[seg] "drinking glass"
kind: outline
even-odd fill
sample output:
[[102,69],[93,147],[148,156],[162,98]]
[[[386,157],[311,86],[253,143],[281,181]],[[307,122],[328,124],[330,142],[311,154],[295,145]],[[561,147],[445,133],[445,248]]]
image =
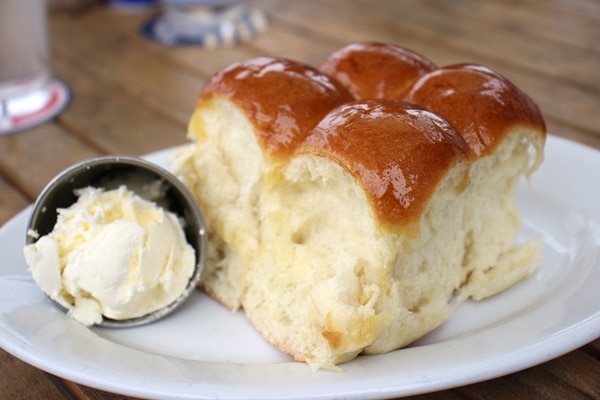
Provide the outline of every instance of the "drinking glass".
[[67,101],[67,90],[65,86],[52,81],[49,52],[47,29],[47,6],[45,0],[0,0],[0,134],[29,127],[38,122],[47,120],[51,116],[55,115]]

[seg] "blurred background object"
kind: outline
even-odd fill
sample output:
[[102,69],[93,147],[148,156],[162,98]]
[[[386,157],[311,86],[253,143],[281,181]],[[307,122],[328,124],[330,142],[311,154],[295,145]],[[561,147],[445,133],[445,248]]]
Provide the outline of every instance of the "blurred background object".
[[159,0],[107,0],[107,2],[114,10],[126,12],[132,12],[142,10],[149,8],[155,7],[159,4]]
[[0,5],[0,134],[11,133],[26,129],[51,119],[62,111],[68,103],[70,95],[68,87],[62,82],[52,77],[48,47],[47,18],[46,2],[38,0],[1,0]]
[[50,11],[60,11],[64,10],[73,11],[80,11],[85,9],[91,6],[99,4],[102,0],[46,0],[48,7]]
[[248,41],[267,29],[268,23],[266,15],[263,11],[246,1],[220,0],[162,0],[163,11],[159,16],[148,21],[142,29],[147,38],[166,46],[187,45],[194,45],[206,48],[215,48],[229,46]]

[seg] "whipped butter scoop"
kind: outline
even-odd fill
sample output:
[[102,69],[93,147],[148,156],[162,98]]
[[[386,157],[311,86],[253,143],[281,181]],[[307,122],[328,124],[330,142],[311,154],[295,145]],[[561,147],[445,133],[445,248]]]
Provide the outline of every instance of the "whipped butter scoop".
[[32,210],[24,253],[25,259],[38,286],[57,304],[68,312],[71,317],[85,325],[98,325],[114,327],[139,325],[156,320],[168,314],[183,302],[196,287],[204,264],[206,240],[203,220],[192,197],[176,178],[160,168],[143,160],[129,157],[101,157],[73,166],[55,178],[41,194]]

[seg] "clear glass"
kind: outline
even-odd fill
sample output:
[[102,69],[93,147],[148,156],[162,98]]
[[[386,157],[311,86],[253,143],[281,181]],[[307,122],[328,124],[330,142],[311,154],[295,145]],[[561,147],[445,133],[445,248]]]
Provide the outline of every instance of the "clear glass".
[[0,104],[6,104],[9,100],[22,97],[43,87],[48,83],[51,75],[47,31],[47,6],[45,0],[0,0]]

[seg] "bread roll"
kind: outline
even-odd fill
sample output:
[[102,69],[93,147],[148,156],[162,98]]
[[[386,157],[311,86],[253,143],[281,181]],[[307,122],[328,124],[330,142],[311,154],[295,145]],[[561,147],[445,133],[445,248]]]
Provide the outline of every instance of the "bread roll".
[[188,135],[193,141],[177,150],[170,167],[195,194],[210,233],[208,262],[203,277],[203,289],[231,309],[242,307],[253,326],[276,347],[315,368],[332,368],[361,354],[378,354],[403,347],[441,325],[460,302],[468,298],[481,299],[501,291],[531,273],[539,261],[540,251],[537,241],[514,245],[522,224],[514,199],[519,178],[531,174],[542,161],[546,131],[542,115],[533,101],[511,83],[487,68],[470,64],[438,68],[425,59],[397,46],[357,43],[334,53],[317,69],[287,59],[259,58],[237,63],[215,74],[205,85],[190,122]]
[[465,232],[462,220],[465,204],[462,195],[468,184],[468,146],[442,117],[405,102],[381,99],[345,104],[329,113],[299,148],[289,163],[267,175],[261,197],[261,240],[259,256],[250,268],[248,277],[253,277],[244,300],[244,308],[250,321],[262,335],[295,358],[318,368],[329,368],[356,357],[360,352],[377,353],[401,347],[430,331],[446,319],[450,312],[449,300],[461,283]]
[[349,44],[330,54],[319,66],[320,71],[336,79],[357,99],[386,98],[402,98],[406,95],[413,83],[423,75],[436,69],[436,65],[421,55],[408,49],[392,44],[373,42]]
[[[532,134],[532,139],[538,138],[543,142],[545,138],[546,126],[539,108],[532,99],[507,79],[486,67],[474,64],[456,64],[437,69],[426,74],[413,84],[408,93],[402,98],[420,105],[442,116],[450,122],[469,144],[473,159],[481,158],[494,152],[509,134],[517,129]],[[539,151],[529,172],[533,171],[541,163],[543,152]]]
[[171,159],[171,170],[191,189],[203,212],[209,234],[209,259],[202,278],[203,289],[231,309],[240,308],[244,267],[254,256],[258,245],[259,229],[257,208],[262,177],[265,171],[273,165],[287,159],[297,146],[328,111],[352,98],[338,83],[312,67],[287,59],[262,57],[235,63],[213,75],[206,83],[199,97],[188,128],[188,136],[193,142],[179,149]]
[[[261,241],[259,255],[248,271],[251,278],[243,304],[250,321],[262,335],[283,350],[316,368],[332,368],[361,354],[379,354],[405,346],[443,323],[451,313],[452,306],[469,296],[486,296],[529,274],[539,255],[534,246],[525,246],[519,251],[511,249],[520,226],[513,209],[514,185],[520,172],[530,164],[522,162],[528,153],[507,144],[507,151],[490,157],[494,162],[471,162],[470,149],[462,137],[440,116],[409,103],[382,99],[344,104],[328,114],[299,148],[289,163],[267,175],[261,197]],[[489,250],[486,267],[502,268],[501,273],[479,273],[481,260],[473,258],[472,248]],[[490,199],[490,188],[497,185],[507,190],[499,197]],[[498,179],[492,184],[488,182],[490,176]],[[495,169],[502,169],[505,174],[496,174]]]
[[466,216],[468,223],[474,227],[467,237],[465,261],[467,275],[462,290],[463,294],[479,300],[503,290],[530,274],[539,262],[540,254],[539,244],[536,240],[515,248],[515,240],[521,228],[520,214],[515,199],[518,181],[521,176],[529,177],[543,161],[546,127],[540,110],[530,97],[505,78],[486,67],[472,64],[457,64],[438,69],[427,74],[414,84],[406,99],[429,109],[445,118],[469,144],[471,161],[475,164],[473,171],[486,170],[487,174],[473,174],[470,178],[472,187],[488,194],[484,197],[471,199],[472,206]]

